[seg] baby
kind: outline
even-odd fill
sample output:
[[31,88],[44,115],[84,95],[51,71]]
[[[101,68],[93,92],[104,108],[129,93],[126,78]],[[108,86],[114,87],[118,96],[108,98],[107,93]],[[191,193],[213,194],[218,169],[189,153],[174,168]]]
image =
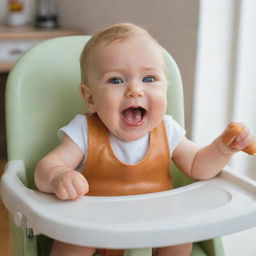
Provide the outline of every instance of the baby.
[[[48,193],[54,193],[60,200],[73,200],[85,195],[95,195],[108,196],[141,194],[168,190],[172,188],[172,180],[169,169],[171,159],[186,175],[196,180],[202,180],[209,179],[217,175],[228,162],[234,153],[245,148],[253,142],[253,137],[248,128],[243,126],[242,131],[237,134],[228,134],[228,128],[209,145],[200,149],[192,142],[185,137],[185,132],[170,116],[166,115],[168,83],[162,48],[156,40],[145,30],[132,24],[118,24],[100,31],[91,38],[86,45],[81,55],[81,65],[82,79],[80,87],[81,94],[90,114],[76,116],[69,124],[60,130],[61,144],[38,163],[35,173],[35,181],[39,190]],[[96,248],[81,247],[54,241],[51,256],[90,256],[94,254]],[[154,251],[157,256],[189,256],[192,249],[192,244],[181,245],[159,248]],[[104,250],[105,255],[122,255],[124,251],[110,250]]]

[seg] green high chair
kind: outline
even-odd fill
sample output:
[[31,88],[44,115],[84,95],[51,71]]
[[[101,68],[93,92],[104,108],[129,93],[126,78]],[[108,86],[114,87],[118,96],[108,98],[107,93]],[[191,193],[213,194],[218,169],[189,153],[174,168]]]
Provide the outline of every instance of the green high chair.
[[[253,184],[246,180],[233,175],[229,169],[223,171],[221,175],[210,181],[195,182],[187,178],[173,165],[172,172],[175,189],[169,191],[152,194],[109,198],[85,196],[74,202],[63,202],[56,199],[54,195],[44,194],[36,190],[34,179],[34,170],[37,162],[58,144],[57,130],[66,124],[78,113],[85,113],[86,109],[79,92],[80,75],[79,58],[82,49],[89,38],[88,36],[73,36],[48,40],[36,46],[30,50],[20,59],[12,70],[8,78],[6,96],[6,110],[8,161],[1,183],[1,192],[3,201],[10,212],[11,234],[13,256],[44,256],[49,255],[52,238],[76,244],[109,248],[126,248],[125,255],[138,256],[151,256],[151,247],[157,247],[190,242],[198,242],[193,244],[193,256],[223,256],[224,252],[221,239],[214,237],[248,228],[256,224],[254,216],[256,211],[254,194],[252,190]],[[164,50],[165,61],[168,68],[168,78],[170,82],[168,93],[168,111],[179,124],[184,127],[183,95],[182,84],[179,70],[175,62],[169,54]],[[172,210],[171,205],[165,212],[161,211],[145,217],[139,221],[134,220],[137,211],[150,210],[153,205],[163,202],[166,206],[165,198],[174,202],[176,206],[183,201],[185,205],[181,206],[181,210],[176,212]],[[249,205],[242,205],[244,210],[235,215],[230,214],[230,202],[235,199],[229,197],[230,192],[223,189],[226,183],[232,191],[238,191],[251,202],[249,210]],[[107,219],[97,219],[97,211],[104,209]],[[240,221],[243,217],[248,218],[243,225],[226,228]],[[78,214],[85,208],[85,219]],[[86,213],[90,214],[90,220],[86,219]],[[167,219],[169,215],[174,216],[172,220]],[[224,208],[224,213],[219,211],[220,207]],[[89,231],[90,235],[86,236]],[[207,240],[202,242],[196,241]]]

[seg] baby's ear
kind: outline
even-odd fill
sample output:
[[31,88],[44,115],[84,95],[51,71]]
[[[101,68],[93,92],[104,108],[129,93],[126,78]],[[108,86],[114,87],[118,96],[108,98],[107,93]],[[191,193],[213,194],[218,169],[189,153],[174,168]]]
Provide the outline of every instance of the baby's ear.
[[83,84],[81,84],[80,87],[80,92],[84,100],[84,101],[86,104],[90,113],[95,113],[96,111],[95,105],[94,103],[93,96],[90,89],[87,85]]

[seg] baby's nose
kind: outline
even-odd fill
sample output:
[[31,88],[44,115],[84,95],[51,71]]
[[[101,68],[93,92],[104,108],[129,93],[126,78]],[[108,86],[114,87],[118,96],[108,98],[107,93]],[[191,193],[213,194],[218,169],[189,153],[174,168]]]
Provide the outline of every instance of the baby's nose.
[[144,96],[144,92],[140,85],[129,85],[126,91],[125,96],[128,97],[140,97]]

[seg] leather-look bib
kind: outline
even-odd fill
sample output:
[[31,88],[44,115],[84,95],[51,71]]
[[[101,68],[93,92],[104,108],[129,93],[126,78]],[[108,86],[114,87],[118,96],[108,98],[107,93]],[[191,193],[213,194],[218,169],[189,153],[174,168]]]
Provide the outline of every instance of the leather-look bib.
[[91,115],[87,115],[88,131],[88,151],[87,158],[83,173],[89,184],[89,191],[88,195],[97,196],[109,196],[132,195],[156,192],[172,189],[170,171],[170,155],[164,120],[160,124],[160,125],[150,132],[150,142],[148,151],[142,160],[136,164],[127,164],[120,161],[115,155],[111,147],[109,133],[107,129],[96,114]]
[[[107,129],[96,114],[87,114],[88,132],[88,151],[87,158],[83,173],[89,184],[89,191],[88,195],[95,196],[109,196],[132,195],[149,193],[163,191],[171,189],[172,185],[170,173],[170,156],[167,136],[166,133],[164,121],[150,133],[150,142],[148,151],[143,159],[138,164],[126,164],[120,161],[115,155],[111,147],[109,133]],[[97,251],[103,256],[124,256],[124,250],[100,249]]]

